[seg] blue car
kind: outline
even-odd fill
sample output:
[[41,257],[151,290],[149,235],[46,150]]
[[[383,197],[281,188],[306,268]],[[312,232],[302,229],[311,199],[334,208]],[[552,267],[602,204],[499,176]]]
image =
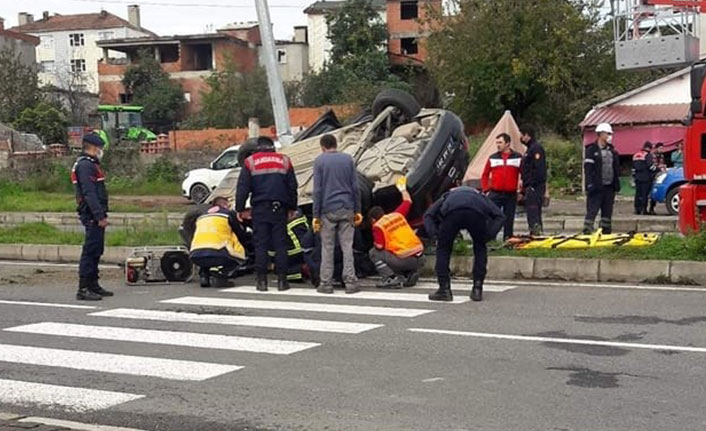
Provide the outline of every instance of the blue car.
[[668,170],[657,175],[651,194],[651,199],[658,202],[664,203],[670,215],[677,215],[679,212],[679,187],[687,182],[684,177],[683,168],[669,168]]

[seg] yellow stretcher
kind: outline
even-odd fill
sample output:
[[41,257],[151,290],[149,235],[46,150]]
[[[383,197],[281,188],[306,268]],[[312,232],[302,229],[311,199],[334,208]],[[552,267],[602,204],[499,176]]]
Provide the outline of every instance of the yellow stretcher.
[[660,239],[661,235],[653,233],[640,233],[632,232],[616,234],[603,234],[601,229],[592,234],[561,235],[557,236],[537,237],[527,236],[511,238],[507,242],[510,247],[517,249],[582,249],[602,247],[636,247],[649,246],[654,244]]

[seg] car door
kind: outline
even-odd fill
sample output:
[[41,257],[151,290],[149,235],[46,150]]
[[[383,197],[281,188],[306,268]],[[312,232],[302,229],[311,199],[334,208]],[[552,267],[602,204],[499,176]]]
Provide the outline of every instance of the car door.
[[231,150],[225,152],[211,164],[211,172],[209,176],[209,183],[208,185],[210,189],[214,189],[225,177],[232,169],[239,167],[238,160],[238,150]]

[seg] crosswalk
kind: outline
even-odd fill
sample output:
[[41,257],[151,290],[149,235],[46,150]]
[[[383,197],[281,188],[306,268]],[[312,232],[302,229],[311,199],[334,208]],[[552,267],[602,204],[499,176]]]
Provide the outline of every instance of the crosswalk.
[[[60,369],[97,373],[110,383],[110,389],[120,386],[122,376],[136,376],[141,378],[207,384],[209,380],[233,374],[235,378],[245,369],[258,366],[257,354],[283,358],[319,350],[332,338],[327,335],[357,337],[381,329],[393,321],[421,317],[448,307],[456,307],[468,301],[460,295],[453,303],[435,304],[427,302],[426,294],[418,291],[364,291],[355,295],[319,295],[313,289],[295,288],[285,292],[257,292],[253,285],[217,291],[207,291],[201,296],[184,296],[166,299],[150,305],[150,309],[126,308],[66,307],[65,313],[79,313],[81,322],[53,317],[49,320],[2,328],[0,332],[0,371],[5,363],[28,365],[56,376]],[[49,408],[80,412],[108,409],[145,398],[147,390],[143,393],[133,385],[125,392],[78,386],[42,383],[44,373],[32,373],[31,381],[0,379],[0,405],[37,405]],[[45,303],[0,301],[0,305],[48,307]],[[115,354],[114,351],[150,352],[146,355]],[[6,340],[14,335],[14,340],[21,336],[22,345],[16,345]],[[497,292],[511,290],[515,286],[494,286]],[[101,346],[112,345],[113,353],[100,352]],[[228,356],[203,354],[205,352],[224,352]],[[192,361],[193,357],[210,359],[206,361]],[[33,345],[43,342],[50,342],[51,346]],[[59,310],[63,304],[50,304]],[[158,346],[170,346],[168,352]]]

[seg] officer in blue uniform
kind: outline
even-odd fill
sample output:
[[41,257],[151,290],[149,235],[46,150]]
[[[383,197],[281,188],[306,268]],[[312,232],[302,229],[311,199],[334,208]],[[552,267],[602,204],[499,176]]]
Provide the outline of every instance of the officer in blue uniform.
[[96,301],[108,296],[113,296],[112,292],[106,290],[99,285],[99,262],[104,250],[105,230],[108,224],[108,196],[105,184],[105,176],[99,160],[105,142],[96,134],[89,134],[83,137],[83,151],[76,161],[72,169],[71,178],[75,188],[78,216],[85,229],[85,237],[79,265],[79,288],[76,296],[78,300]]
[[473,267],[473,286],[470,297],[474,301],[481,301],[483,285],[487,270],[487,242],[495,238],[504,223],[505,219],[503,212],[487,197],[474,188],[467,186],[461,186],[453,189],[442,196],[424,215],[424,227],[431,239],[438,238],[436,254],[436,270],[439,286],[437,291],[429,295],[429,299],[433,301],[452,301],[451,283],[449,263],[454,242],[460,230],[467,230],[473,241],[474,262]]
[[268,288],[267,276],[268,254],[269,249],[275,250],[275,267],[278,278],[278,290],[282,291],[290,289],[287,277],[288,268],[287,247],[287,227],[288,215],[297,209],[297,181],[290,159],[285,155],[276,152],[274,143],[269,137],[259,137],[257,144],[257,151],[245,159],[238,180],[236,192],[236,210],[241,220],[248,217],[246,211],[246,201],[250,198],[255,254],[255,264],[257,276],[257,289],[265,292]]

